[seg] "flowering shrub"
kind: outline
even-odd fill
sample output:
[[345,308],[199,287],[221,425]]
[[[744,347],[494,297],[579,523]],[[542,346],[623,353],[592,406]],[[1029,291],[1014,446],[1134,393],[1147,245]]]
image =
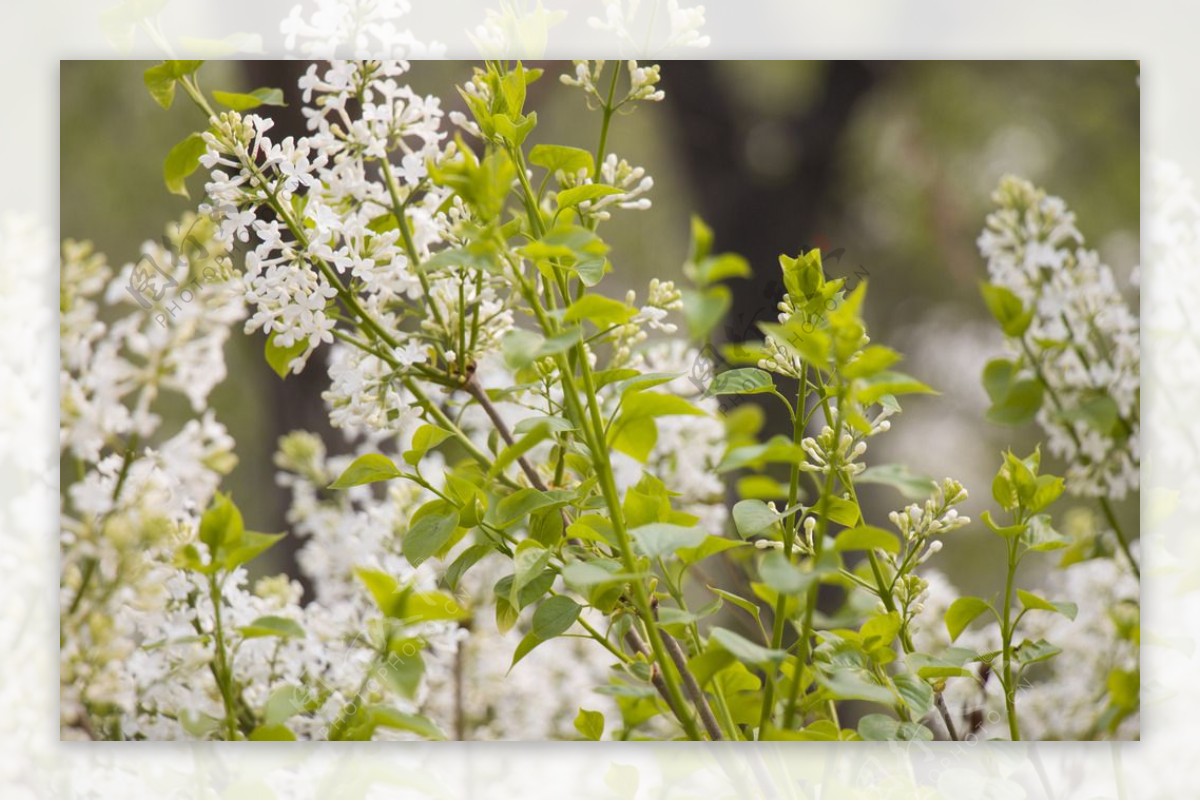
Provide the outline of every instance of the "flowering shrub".
[[[1096,737],[1137,733],[1137,614],[1135,553],[1109,502],[1137,489],[1137,322],[1061,204],[1020,181],[1005,181],[980,244],[990,266],[984,297],[1014,347],[1012,358],[990,361],[983,377],[997,422],[1038,421],[1067,478],[1051,475],[1039,452],[1001,455],[984,522],[1006,558],[1002,596],[961,596],[930,562],[970,519],[958,511],[969,492],[952,477],[933,482],[899,465],[867,464],[872,439],[889,431],[905,397],[933,390],[895,367],[901,354],[869,338],[863,316],[868,284],[827,279],[819,250],[779,258],[784,293],[760,340],[727,346],[729,369],[715,374],[709,336],[730,304],[724,280],[750,273],[743,258],[714,252],[711,231],[695,220],[686,288],[651,277],[643,294],[605,295],[604,277],[618,269],[600,232],[650,204],[651,176],[606,148],[617,114],[663,98],[657,65],[579,61],[561,80],[598,115],[598,149],[531,141],[539,123],[526,92],[542,71],[488,61],[458,87],[468,113],[449,112],[404,84],[405,62],[342,61],[310,66],[299,84],[308,134],[276,140],[264,108],[283,102],[279,90],[203,93],[196,62],[168,61],[146,71],[146,87],[165,108],[182,92],[202,111],[208,127],[174,147],[163,165],[168,188],[186,195],[188,176],[202,170],[205,200],[136,263],[115,271],[85,243],[64,243],[62,269],[62,456],[78,473],[62,493],[62,734],[112,739],[619,738],[893,740],[995,736]],[[265,359],[282,379],[310,368],[321,349],[330,379],[323,398],[341,443],[298,430],[280,439],[275,459],[299,566],[313,593],[305,600],[298,577],[258,575],[259,557],[286,535],[251,531],[223,481],[234,465],[234,444],[206,401],[225,376],[222,348],[236,326],[266,335]],[[1068,555],[1041,594],[1017,586],[1021,561],[1060,548]],[[870,483],[893,486],[908,502],[882,520],[867,520],[857,489]],[[732,396],[773,405],[786,415],[792,435],[761,439],[762,408],[722,402]],[[200,418],[166,432],[158,404],[165,393],[183,394]],[[1099,501],[1123,562],[1083,506],[1058,516],[1062,493]],[[1086,653],[1087,666],[1055,657],[1064,647]]]

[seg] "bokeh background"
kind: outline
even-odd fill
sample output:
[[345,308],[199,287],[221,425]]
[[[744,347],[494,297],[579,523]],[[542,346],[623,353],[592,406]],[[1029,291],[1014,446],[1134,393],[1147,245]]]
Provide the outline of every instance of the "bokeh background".
[[[1027,451],[1039,437],[1035,428],[1010,429],[984,422],[987,399],[978,381],[984,363],[1003,350],[978,293],[985,266],[974,245],[1001,175],[1018,173],[1067,200],[1087,241],[1114,270],[1136,308],[1137,293],[1128,280],[1139,259],[1139,65],[1129,61],[1013,62],[694,61],[663,64],[664,101],[615,120],[609,149],[653,174],[652,209],[628,214],[606,228],[616,272],[604,284],[612,292],[643,288],[651,277],[680,278],[693,212],[714,227],[717,249],[747,255],[756,276],[733,282],[734,308],[718,336],[735,341],[773,315],[778,255],[817,246],[840,255],[826,264],[830,277],[866,276],[869,284],[866,312],[873,338],[907,354],[902,368],[934,386],[942,397],[911,399],[889,434],[872,442],[871,463],[901,462],[937,478],[950,473],[973,490],[967,512],[974,517],[990,502],[990,481],[1004,447]],[[136,259],[140,242],[160,236],[164,225],[197,203],[201,180],[192,178],[192,201],[168,194],[161,180],[161,157],[202,121],[186,101],[165,112],[145,92],[140,75],[150,62],[76,61],[61,64],[60,149],[60,236],[91,240],[117,266]],[[318,363],[282,382],[262,360],[262,335],[234,337],[226,350],[230,376],[213,396],[213,405],[238,444],[239,465],[227,482],[254,529],[285,531],[286,495],[275,486],[272,457],[278,437],[300,427],[330,435],[319,396],[327,380]],[[595,147],[600,115],[587,112],[581,94],[556,80],[571,64],[544,61],[545,76],[529,90],[540,121],[533,140]],[[290,106],[272,110],[278,136],[303,133],[296,79],[308,67],[304,62],[256,61],[211,63],[201,73],[205,87],[246,90],[263,85],[282,87]],[[957,532],[937,560],[963,589],[987,593],[995,581],[991,535],[976,526]],[[463,107],[452,87],[471,75],[464,62],[415,62],[410,76],[416,89],[440,96],[447,110]],[[877,519],[901,502],[889,488],[867,488],[862,494],[869,516]],[[1137,496],[1118,506],[1126,531],[1137,531]],[[288,552],[278,549],[272,570],[290,569]],[[173,413],[191,414],[182,401]]]

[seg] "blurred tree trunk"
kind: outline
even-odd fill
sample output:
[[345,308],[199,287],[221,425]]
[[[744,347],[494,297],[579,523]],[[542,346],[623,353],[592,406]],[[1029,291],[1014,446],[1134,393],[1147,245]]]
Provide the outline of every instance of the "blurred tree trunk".
[[828,242],[822,234],[827,221],[838,218],[840,198],[837,191],[839,150],[856,108],[878,82],[877,67],[860,61],[830,61],[814,100],[798,113],[782,114],[771,120],[775,134],[787,137],[793,156],[778,174],[754,180],[748,151],[749,127],[746,114],[729,94],[729,84],[719,79],[720,62],[676,62],[663,72],[662,84],[668,98],[663,107],[671,113],[677,129],[674,138],[690,176],[694,208],[714,230],[716,249],[736,251],[748,258],[756,274],[750,281],[733,283],[734,301],[723,335],[727,342],[759,337],[754,323],[773,319],[782,288],[777,266],[777,256],[819,246],[827,253],[838,244]]

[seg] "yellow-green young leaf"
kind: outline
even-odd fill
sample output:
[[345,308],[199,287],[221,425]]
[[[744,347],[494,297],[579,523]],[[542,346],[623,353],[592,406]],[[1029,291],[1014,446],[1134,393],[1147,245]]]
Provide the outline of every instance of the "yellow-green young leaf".
[[304,339],[298,340],[288,347],[282,347],[276,343],[277,332],[272,332],[268,337],[265,347],[265,358],[274,371],[282,378],[286,377],[290,369],[291,362],[306,351],[309,343]]
[[1064,478],[1048,475],[1037,476],[1034,490],[1026,505],[1028,512],[1037,513],[1049,506],[1061,496],[1065,488]]
[[855,390],[855,395],[857,400],[864,405],[868,405],[878,402],[884,395],[919,394],[937,394],[934,390],[925,384],[905,374],[892,371],[880,371],[863,380],[863,385]]
[[602,329],[627,322],[637,313],[636,309],[622,302],[598,294],[587,294],[571,304],[566,311],[564,318],[564,322],[580,322],[587,320]]
[[201,134],[193,133],[172,148],[164,161],[163,168],[164,181],[169,191],[184,197],[189,197],[185,181],[199,166],[199,159],[205,152],[206,146]]
[[989,361],[985,366],[982,376],[982,383],[992,403],[996,403],[1002,400],[1008,393],[1009,389],[1012,384],[1017,372],[1017,366],[1012,360],[998,358]]
[[397,580],[385,572],[369,568],[359,567],[354,570],[355,574],[369,591],[381,612],[386,613],[391,609],[393,600],[398,590],[398,584]]
[[409,624],[434,621],[461,621],[470,617],[470,613],[460,605],[454,597],[447,593],[439,591],[411,591],[401,593],[397,603],[393,605],[390,615]]
[[297,623],[290,619],[278,616],[263,616],[256,619],[249,624],[238,629],[245,640],[262,637],[273,637],[288,638],[292,637],[303,638],[305,634],[304,629]]
[[239,93],[220,91],[213,91],[212,95],[217,102],[235,111],[247,111],[263,105],[278,106],[285,106],[282,90],[275,88],[261,87],[249,93]]
[[585,740],[598,741],[603,736],[605,721],[603,713],[580,708],[573,725]]
[[955,600],[945,612],[944,620],[952,643],[970,623],[985,612],[992,611],[991,605],[981,598],[970,596],[965,596]]
[[559,191],[556,198],[559,209],[569,208],[584,202],[622,193],[619,188],[601,184],[586,184]]
[[821,500],[814,511],[826,517],[831,521],[844,526],[852,526],[859,522],[861,516],[859,506],[853,501],[846,499],[834,497],[828,497]]
[[390,459],[380,454],[366,454],[357,458],[328,488],[333,489],[344,489],[365,484],[389,480],[404,475]]
[[732,305],[732,294],[729,288],[723,285],[717,285],[698,290],[687,288],[682,290],[683,313],[692,339],[698,341],[707,340],[712,332],[728,312]]
[[834,542],[834,549],[839,551],[880,549],[894,554],[899,552],[899,540],[895,534],[884,529],[868,525],[863,525],[848,529],[838,534]]
[[428,451],[436,447],[452,435],[452,433],[432,424],[424,424],[418,428],[413,437],[412,448],[403,454],[404,460],[409,464],[415,466],[426,455]]
[[281,724],[267,725],[266,724],[257,727],[248,734],[248,740],[253,741],[295,741],[297,736],[286,726]]
[[900,360],[900,354],[888,347],[879,345],[871,345],[858,353],[841,371],[844,378],[852,379],[869,377],[885,369]]
[[1033,310],[1026,311],[1022,302],[1012,291],[1004,287],[985,282],[980,285],[986,305],[1007,336],[1017,338],[1022,337],[1032,322]]
[[588,151],[580,148],[558,145],[539,144],[534,146],[530,151],[528,158],[530,163],[544,168],[553,173],[562,170],[568,174],[575,174],[582,170],[589,175],[594,172],[594,162],[592,154]]
[[223,544],[240,539],[245,531],[242,515],[227,494],[217,492],[211,505],[202,516],[199,529],[199,540],[208,547],[210,554],[215,555]]
[[250,561],[271,547],[283,538],[284,534],[269,534],[252,531],[244,531],[240,537],[233,541],[227,541],[223,546],[220,552],[221,556],[220,563],[227,570],[231,570]]
[[809,321],[793,321],[784,324],[770,323],[759,323],[758,328],[791,356],[820,369],[826,369],[829,359],[831,343],[829,335]]
[[1017,594],[1023,608],[1055,612],[1063,615],[1069,619],[1074,620],[1078,611],[1077,604],[1069,602],[1053,602],[1042,598],[1030,592],[1018,589]]

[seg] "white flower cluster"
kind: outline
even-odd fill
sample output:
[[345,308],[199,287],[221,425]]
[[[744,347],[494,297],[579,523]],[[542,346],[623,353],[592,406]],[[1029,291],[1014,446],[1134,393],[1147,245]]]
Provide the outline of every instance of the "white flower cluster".
[[[588,20],[590,26],[597,30],[611,33],[617,36],[622,46],[636,52],[648,49],[654,26],[654,14],[652,10],[644,24],[639,14],[642,0],[604,0],[605,10],[604,18],[592,17]],[[654,51],[707,47],[712,39],[700,32],[705,24],[705,9],[703,5],[687,7],[680,6],[679,0],[667,0],[668,28],[661,40],[654,42]]]
[[[182,637],[195,642],[196,630],[170,613],[170,605],[191,593],[186,576],[174,566],[175,552],[193,539],[199,515],[234,462],[232,440],[210,410],[169,437],[153,404],[164,390],[186,396],[197,413],[204,410],[209,392],[226,376],[222,350],[232,326],[244,315],[242,303],[222,267],[211,260],[210,224],[191,220],[169,232],[167,244],[146,243],[142,259],[115,274],[87,244],[65,243],[61,273],[61,446],[64,458],[73,459],[78,472],[63,498],[61,548],[61,695],[63,736],[157,736],[157,709],[206,711],[215,699],[204,673],[197,673],[197,685],[173,680],[177,660],[190,660],[206,649],[199,641],[175,650],[169,642]],[[116,732],[89,731],[92,719],[108,720]]]
[[294,5],[280,26],[286,50],[297,51],[306,58],[319,59],[348,58],[440,58],[445,56],[445,47],[437,42],[424,43],[409,29],[399,27],[400,19],[411,11],[410,0],[315,0],[313,13],[306,15],[304,5]]
[[1000,208],[990,215],[978,242],[992,282],[1013,292],[1032,313],[1032,322],[1015,349],[1021,367],[1039,376],[1046,386],[1046,396],[1037,417],[1047,436],[1050,451],[1068,461],[1067,488],[1075,494],[1119,499],[1139,487],[1140,393],[1139,321],[1123,297],[1110,268],[1102,263],[1094,250],[1088,250],[1065,203],[1019,178],[1006,177],[993,197]]
[[[611,97],[611,108],[615,110],[639,101],[656,102],[662,101],[665,97],[664,91],[657,88],[660,78],[660,67],[656,65],[643,65],[633,59],[626,62],[628,85],[624,95]],[[574,73],[560,76],[561,82],[566,85],[577,87],[584,91],[590,107],[599,108],[608,107],[610,102],[610,92],[601,79],[607,61],[602,60],[590,61],[577,59],[574,63]]]

